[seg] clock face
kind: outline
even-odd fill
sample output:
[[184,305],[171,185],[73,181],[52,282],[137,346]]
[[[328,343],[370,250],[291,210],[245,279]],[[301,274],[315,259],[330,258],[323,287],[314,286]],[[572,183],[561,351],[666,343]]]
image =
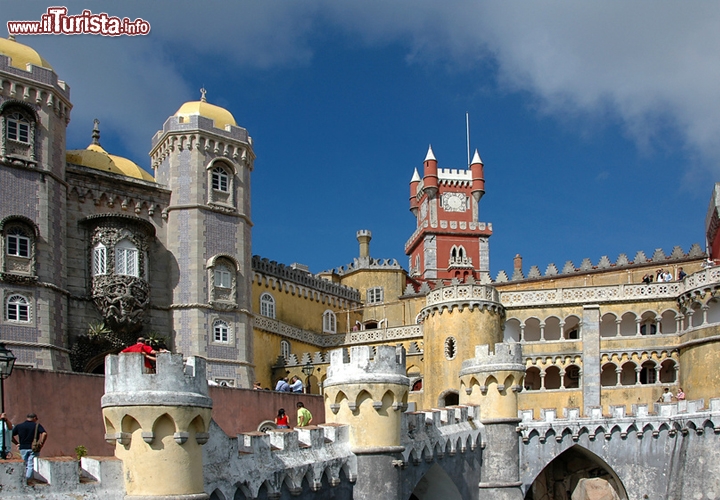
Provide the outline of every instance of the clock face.
[[466,201],[466,196],[462,193],[444,193],[442,197],[442,206],[445,211],[454,212],[463,212],[467,210]]
[[420,210],[421,214],[421,218],[425,218],[427,214],[428,208],[428,204],[426,199],[421,205]]

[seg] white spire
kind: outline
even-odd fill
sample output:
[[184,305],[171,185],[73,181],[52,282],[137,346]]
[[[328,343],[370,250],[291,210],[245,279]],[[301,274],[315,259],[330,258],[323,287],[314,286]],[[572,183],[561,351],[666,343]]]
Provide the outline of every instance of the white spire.
[[473,158],[471,162],[471,166],[473,164],[483,164],[483,163],[480,157],[477,148],[474,153]]
[[432,160],[436,160],[431,145],[429,145],[428,151],[426,157],[424,161]]
[[414,170],[414,173],[412,177],[410,182],[414,182],[422,180],[421,179],[419,175],[416,167]]

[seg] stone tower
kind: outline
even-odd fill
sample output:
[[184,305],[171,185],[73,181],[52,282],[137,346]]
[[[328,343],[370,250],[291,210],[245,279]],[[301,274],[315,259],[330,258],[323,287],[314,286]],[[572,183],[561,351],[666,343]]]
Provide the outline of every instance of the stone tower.
[[416,169],[410,183],[410,210],[417,219],[416,230],[405,245],[405,252],[409,257],[410,276],[425,280],[457,278],[463,280],[469,277],[479,280],[489,279],[489,238],[492,233],[492,225],[479,221],[479,202],[485,192],[483,164],[476,150],[469,169],[439,169],[431,146],[424,161],[424,173],[421,179]]
[[481,471],[480,498],[490,498],[502,500],[523,500],[518,468],[519,444],[516,427],[520,421],[518,414],[517,393],[521,391],[525,368],[523,364],[520,344],[508,343],[496,343],[494,353],[489,353],[489,345],[477,345],[474,358],[463,361],[460,376],[461,385],[460,400],[461,404],[471,404],[480,406],[480,421],[486,427],[487,444],[483,454],[484,463]]
[[44,369],[70,370],[67,352],[67,273],[64,264],[66,260],[66,211],[67,193],[65,151],[66,128],[70,119],[71,104],[69,86],[58,78],[52,67],[36,51],[11,39],[0,39],[0,243],[0,297],[4,310],[3,325],[6,342],[24,364]]
[[170,498],[180,500],[200,500],[208,498],[204,491],[202,452],[201,446],[208,441],[212,402],[208,395],[205,360],[198,357],[191,357],[184,364],[182,354],[160,353],[157,358],[157,374],[143,374],[143,355],[132,353],[106,357],[105,394],[102,399],[107,441],[115,445],[115,456],[123,461],[125,485],[127,498]]
[[234,118],[226,109],[207,103],[204,89],[201,100],[183,104],[154,137],[151,156],[157,182],[164,184],[172,192],[170,204],[162,214],[167,221],[164,234],[159,236],[176,261],[170,269],[170,280],[173,287],[172,319],[175,348],[186,355],[199,355],[207,358],[209,375],[214,379],[232,386],[250,387],[254,379],[252,365],[251,286],[251,246],[250,179],[254,158],[251,139],[245,129],[237,126]]

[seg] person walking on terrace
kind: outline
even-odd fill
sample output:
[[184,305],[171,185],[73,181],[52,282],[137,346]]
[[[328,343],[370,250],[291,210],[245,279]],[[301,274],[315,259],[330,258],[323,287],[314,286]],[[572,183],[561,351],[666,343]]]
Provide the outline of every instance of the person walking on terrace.
[[297,427],[304,427],[310,424],[312,420],[312,415],[310,411],[305,408],[303,402],[297,402]]
[[47,433],[43,426],[39,424],[37,415],[34,413],[29,413],[25,421],[15,426],[12,432],[12,441],[19,446],[19,451],[25,464],[25,475],[27,484],[31,484],[34,472],[34,461],[38,456],[47,439]]

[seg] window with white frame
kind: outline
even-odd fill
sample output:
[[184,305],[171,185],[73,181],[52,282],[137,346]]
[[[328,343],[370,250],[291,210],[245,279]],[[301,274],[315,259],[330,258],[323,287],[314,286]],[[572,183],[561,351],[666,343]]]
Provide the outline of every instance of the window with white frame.
[[229,177],[226,171],[221,167],[215,167],[212,171],[212,188],[225,193],[229,192]]
[[93,249],[92,262],[92,272],[93,276],[103,275],[107,274],[107,250],[106,246],[101,243],[97,243]]
[[215,276],[215,286],[228,289],[232,287],[232,282],[230,270],[226,266],[222,265],[217,265],[214,270]]
[[30,322],[30,305],[28,299],[21,295],[11,295],[7,298],[6,305],[6,315],[5,317],[7,321],[20,322]]
[[31,240],[28,236],[25,230],[19,227],[13,227],[8,231],[7,238],[7,254],[13,256],[26,258],[30,257]]
[[275,302],[274,298],[271,294],[267,293],[263,293],[260,298],[260,315],[271,318],[275,318]]
[[19,112],[12,112],[7,117],[7,127],[6,131],[8,139],[26,144],[30,144],[30,131],[31,123]]
[[336,333],[336,314],[332,311],[328,310],[323,313],[323,332],[328,333]]
[[227,322],[220,320],[216,320],[213,324],[213,338],[214,342],[223,343],[229,343],[230,336],[229,331],[229,326]]
[[383,287],[375,287],[367,289],[367,303],[370,304],[383,302],[384,296]]
[[125,275],[139,277],[138,248],[127,239],[123,239],[115,245],[115,274],[120,275]]
[[286,359],[290,357],[291,353],[291,349],[290,342],[289,342],[285,340],[281,340],[280,345],[280,355],[284,358]]

